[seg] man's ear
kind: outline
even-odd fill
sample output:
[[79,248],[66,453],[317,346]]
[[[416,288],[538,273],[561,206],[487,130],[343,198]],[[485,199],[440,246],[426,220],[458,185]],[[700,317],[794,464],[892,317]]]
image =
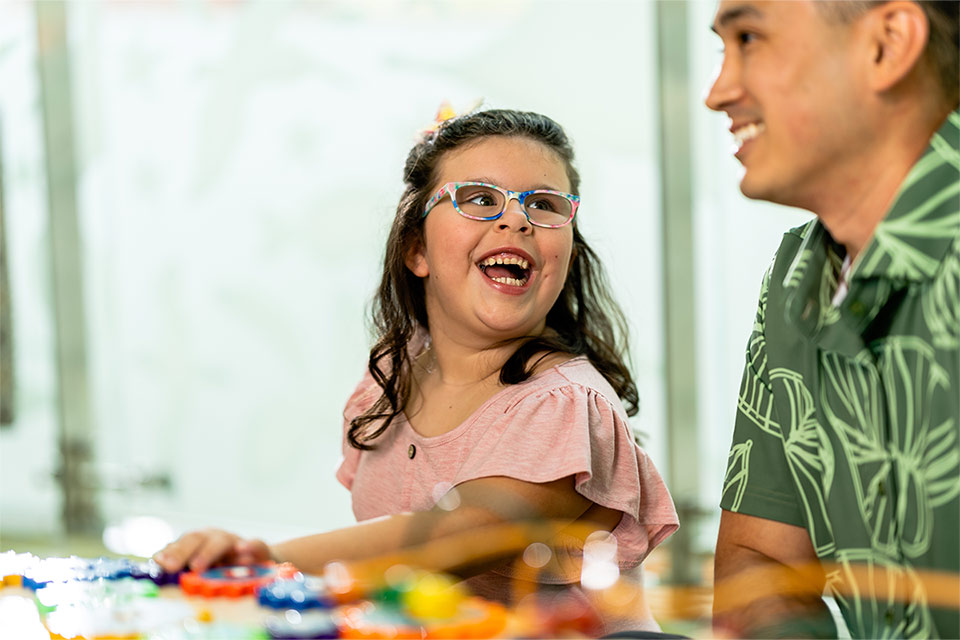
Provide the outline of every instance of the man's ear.
[[929,24],[922,8],[918,3],[908,0],[895,0],[880,5],[870,10],[867,20],[868,35],[871,45],[872,59],[870,81],[871,88],[879,92],[889,91],[910,75],[921,59],[929,37]]
[[404,262],[408,269],[416,276],[423,278],[429,276],[429,268],[424,253],[422,243],[418,241],[406,250]]

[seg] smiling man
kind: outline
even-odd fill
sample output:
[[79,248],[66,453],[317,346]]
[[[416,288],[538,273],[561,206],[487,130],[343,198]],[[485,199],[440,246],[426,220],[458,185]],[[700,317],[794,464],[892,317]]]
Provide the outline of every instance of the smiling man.
[[715,627],[738,636],[835,636],[836,629],[821,597],[824,587],[834,595],[853,637],[960,637],[960,270],[960,115],[958,111],[958,2],[870,1],[722,1],[712,26],[724,44],[723,64],[707,98],[707,107],[728,114],[743,175],[740,187],[746,196],[810,210],[817,218],[786,234],[762,285],[757,317],[749,343],[722,501],[723,509],[716,554]]

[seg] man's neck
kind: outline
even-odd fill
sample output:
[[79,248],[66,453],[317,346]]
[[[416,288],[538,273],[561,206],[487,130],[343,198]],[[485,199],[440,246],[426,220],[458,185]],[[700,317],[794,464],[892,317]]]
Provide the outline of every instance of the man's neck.
[[890,126],[904,127],[899,132],[873,145],[869,152],[861,156],[862,162],[851,175],[844,176],[829,188],[823,189],[817,198],[816,206],[811,208],[836,242],[844,246],[848,255],[854,259],[863,251],[870,241],[877,227],[888,213],[903,182],[914,165],[924,152],[933,134],[939,127],[942,121],[934,126],[918,126],[908,133],[905,124],[909,118],[890,118]]
[[851,260],[856,258],[868,244],[876,228],[886,215],[899,188],[914,162],[873,167],[873,171],[866,171],[834,190],[832,197],[826,198],[814,212],[836,242],[844,246]]

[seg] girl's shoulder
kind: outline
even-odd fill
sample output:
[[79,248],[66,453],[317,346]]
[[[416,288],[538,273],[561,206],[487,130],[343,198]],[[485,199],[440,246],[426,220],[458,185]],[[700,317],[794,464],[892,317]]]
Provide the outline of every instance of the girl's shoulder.
[[365,368],[362,378],[356,386],[345,404],[343,413],[344,417],[347,421],[363,413],[372,406],[377,401],[383,391],[373,378],[369,368]]
[[525,381],[507,388],[509,397],[509,404],[513,405],[525,399],[539,397],[550,394],[560,394],[570,399],[581,397],[596,397],[623,411],[622,402],[608,381],[585,355],[551,354],[560,356],[548,365],[545,361],[535,371],[534,375]]

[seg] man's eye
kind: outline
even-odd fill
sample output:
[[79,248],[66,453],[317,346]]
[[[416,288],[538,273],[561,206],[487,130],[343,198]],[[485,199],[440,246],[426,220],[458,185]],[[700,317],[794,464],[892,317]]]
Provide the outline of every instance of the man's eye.
[[756,34],[749,32],[738,32],[736,36],[737,41],[741,46],[749,44],[756,40]]

